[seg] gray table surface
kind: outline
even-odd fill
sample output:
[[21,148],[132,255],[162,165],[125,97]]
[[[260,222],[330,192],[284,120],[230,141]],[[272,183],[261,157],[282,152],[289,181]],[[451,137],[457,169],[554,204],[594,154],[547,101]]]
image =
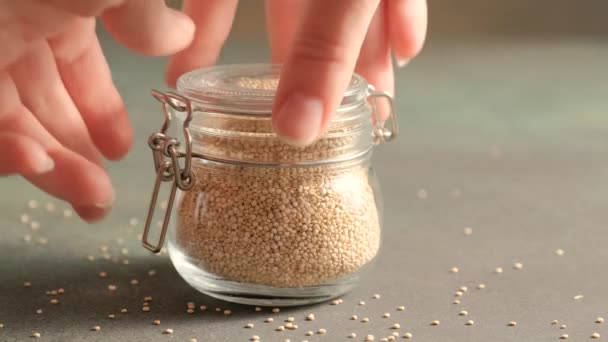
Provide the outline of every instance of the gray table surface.
[[[163,59],[144,58],[103,41],[117,83],[130,109],[137,137],[135,148],[126,160],[108,165],[119,195],[115,210],[107,220],[91,226],[61,215],[64,205],[47,197],[16,177],[0,179],[0,296],[0,341],[26,341],[34,330],[42,333],[41,341],[172,341],[245,341],[254,334],[266,341],[343,341],[350,332],[357,332],[359,342],[369,333],[379,339],[392,333],[391,324],[400,323],[399,333],[412,332],[415,341],[555,341],[566,332],[573,341],[586,341],[596,331],[608,339],[608,324],[593,323],[598,316],[608,317],[608,219],[606,178],[608,174],[608,45],[589,41],[473,41],[431,42],[422,56],[398,73],[397,96],[402,135],[395,143],[379,147],[374,158],[385,198],[385,241],[376,267],[355,291],[345,296],[343,304],[284,309],[279,314],[216,301],[194,291],[176,274],[167,256],[152,256],[136,241],[154,177],[145,138],[161,123],[158,105],[149,95],[149,88],[162,87]],[[257,44],[230,44],[223,53],[221,63],[264,61],[269,53]],[[273,330],[287,316],[295,316],[299,329],[280,333]],[[46,290],[65,288],[59,305],[50,305]],[[188,301],[211,308],[208,312],[187,315],[185,308]],[[19,221],[24,212],[41,223],[36,232]],[[152,312],[141,312],[143,296],[153,296]],[[458,305],[452,304],[455,291],[462,286],[469,287]],[[328,329],[326,335],[305,336],[306,330]],[[353,313],[371,320],[366,324],[348,319]],[[41,208],[29,209],[26,205],[31,198],[41,202]],[[103,259],[102,244],[118,262]],[[43,205],[50,201],[57,205],[55,212],[47,212]],[[215,312],[216,307],[232,309],[230,316]],[[130,217],[140,218],[138,227],[129,227]],[[317,316],[314,322],[303,321],[309,311]],[[554,319],[567,326],[564,330],[549,323]],[[513,270],[514,262],[523,262],[523,270]],[[174,335],[162,335],[165,328],[174,328]],[[474,229],[470,237],[463,233],[464,226]],[[117,284],[117,292],[108,291],[108,284]],[[275,323],[262,323],[266,317],[275,317]],[[141,283],[135,287],[128,282],[134,277]],[[103,329],[97,333],[89,330],[96,324]],[[424,200],[418,197],[422,189],[429,195]],[[461,309],[469,311],[468,317],[458,316]],[[151,324],[154,318],[163,321],[159,327]],[[254,329],[242,328],[248,322],[256,324]],[[107,279],[98,277],[100,270],[108,273]],[[449,272],[453,266],[461,269],[456,275]],[[493,273],[497,266],[505,269],[502,274]],[[440,320],[440,326],[429,326],[432,320]],[[478,283],[486,283],[484,290],[475,289]],[[23,281],[31,281],[31,288],[23,288]],[[401,304],[407,307],[402,313],[395,308]],[[554,252],[561,248],[566,252],[562,257]],[[506,326],[509,321],[517,321],[516,327]],[[27,234],[33,238],[28,244],[23,238]],[[128,248],[128,255],[121,255],[122,247]],[[48,244],[41,244],[39,238],[48,238]],[[388,311],[392,318],[380,317]],[[463,324],[471,318],[473,326]],[[381,299],[370,298],[377,292]]]

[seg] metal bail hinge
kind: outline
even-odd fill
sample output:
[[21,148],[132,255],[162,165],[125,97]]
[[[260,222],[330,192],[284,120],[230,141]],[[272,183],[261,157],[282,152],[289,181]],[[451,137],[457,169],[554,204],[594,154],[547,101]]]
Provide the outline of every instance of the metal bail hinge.
[[[142,241],[144,247],[155,253],[160,252],[163,246],[175,199],[177,188],[184,191],[190,190],[194,184],[194,178],[191,173],[192,143],[188,127],[192,117],[192,109],[190,101],[184,97],[173,93],[165,93],[153,90],[152,95],[161,102],[165,119],[160,131],[151,135],[147,141],[152,151],[156,175],[155,183],[148,209]],[[156,243],[149,243],[149,234],[162,182],[171,182],[171,186],[167,206],[164,210],[162,227],[159,239]],[[180,144],[178,140],[167,135],[172,119],[170,107],[175,111],[187,113],[183,125],[183,133],[185,141],[185,154],[178,151]],[[180,167],[179,159],[184,158],[184,168]]]
[[[394,100],[391,94],[387,92],[376,91],[374,87],[370,84],[368,87],[368,96],[371,100],[371,104],[373,113],[374,125],[374,129],[373,136],[375,145],[384,142],[389,142],[396,138],[399,132],[398,124],[394,106]],[[387,120],[383,120],[380,114],[380,110],[378,104],[378,99],[382,99],[381,98],[387,101],[389,113]],[[386,127],[386,122],[390,121],[390,128]]]

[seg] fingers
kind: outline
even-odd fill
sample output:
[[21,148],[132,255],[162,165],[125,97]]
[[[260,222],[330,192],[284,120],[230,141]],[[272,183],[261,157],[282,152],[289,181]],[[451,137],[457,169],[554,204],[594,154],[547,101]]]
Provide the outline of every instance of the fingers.
[[271,59],[273,63],[283,63],[288,55],[289,51],[297,30],[300,23],[301,13],[304,13],[307,0],[266,0],[266,17],[267,29],[270,41],[271,51]]
[[185,0],[183,8],[184,13],[190,16],[195,23],[196,29],[192,43],[184,50],[179,52],[169,60],[166,77],[167,83],[171,86],[175,86],[176,79],[184,73],[201,67],[211,65],[215,63],[218,57],[222,47],[229,34],[238,4],[238,0]]
[[[5,142],[7,141],[21,153],[11,156],[6,151],[2,157],[15,162],[19,165],[11,170],[3,164],[11,164],[2,162],[5,173],[11,172],[21,172],[30,182],[52,195],[72,203],[77,208],[87,208],[77,210],[83,218],[90,221],[98,219],[107,213],[113,202],[115,196],[108,176],[102,168],[75,152],[62,146],[36,119],[31,112],[20,103],[16,86],[8,74],[0,72],[0,103],[4,104],[0,108],[0,135]],[[45,168],[38,166],[34,167],[35,159],[42,165],[46,164],[44,157],[39,148],[43,149],[46,154],[52,159],[54,166],[51,171],[43,172]]]
[[20,174],[25,175],[30,175],[43,174],[52,171],[55,165],[52,159],[41,145],[33,139],[19,134],[4,132],[0,132],[0,144],[3,148],[3,153],[0,153],[0,175]]
[[90,136],[79,112],[63,84],[58,72],[52,52],[46,41],[42,40],[32,46],[30,51],[11,67],[10,73],[19,93],[21,101],[36,117],[41,124],[64,146],[84,156],[98,165],[103,165],[101,157]]
[[[388,33],[387,6],[387,2],[383,2],[378,8],[371,22],[366,36],[360,52],[355,71],[363,76],[376,90],[388,92],[393,95],[394,87],[394,77],[391,56],[391,48]],[[390,110],[386,101],[379,101],[377,109],[380,115],[381,119],[387,119]]]
[[415,57],[421,50],[425,40],[427,28],[427,9],[426,0],[391,0],[386,2],[389,26],[389,33],[392,47],[397,61],[397,65],[401,67],[407,64],[411,58]]
[[315,141],[324,130],[332,115],[338,108],[355,67],[356,61],[368,27],[378,5],[379,1],[366,0],[362,1],[340,0],[327,1],[321,0],[311,0],[305,13],[301,28],[294,39],[292,48],[282,70],[280,82],[273,110],[273,123],[275,130],[284,140],[296,145],[307,145]]
[[126,46],[139,52],[150,55],[166,55],[174,53],[186,47],[191,43],[194,31],[194,25],[188,17],[180,12],[166,7],[163,0],[129,0],[124,2],[119,6],[108,9],[102,16],[102,21],[114,38]]
[[[125,106],[112,80],[110,71],[94,31],[95,21],[91,19],[80,19],[73,30],[67,31],[49,41],[54,55],[58,70],[64,85],[82,116],[92,140],[105,157],[115,160],[125,156],[132,144],[133,136],[132,129]],[[94,86],[90,81],[95,79]]]

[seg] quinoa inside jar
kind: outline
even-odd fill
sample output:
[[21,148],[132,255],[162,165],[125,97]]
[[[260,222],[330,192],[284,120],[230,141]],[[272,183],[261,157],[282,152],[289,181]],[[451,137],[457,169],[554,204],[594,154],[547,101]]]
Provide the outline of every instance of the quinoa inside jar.
[[[187,144],[169,136],[166,121],[162,132],[151,136],[150,143],[154,150],[158,182],[170,182],[176,198],[170,197],[163,233],[169,231],[168,247],[171,259],[179,274],[192,286],[209,295],[229,301],[254,305],[299,305],[323,301],[343,294],[351,289],[377,255],[381,238],[381,201],[370,160],[374,145],[391,137],[391,132],[375,116],[374,96],[388,96],[374,91],[362,77],[354,74],[338,110],[325,133],[314,143],[305,147],[296,147],[283,142],[272,130],[271,110],[280,71],[280,66],[247,64],[214,67],[186,73],[178,81],[178,94],[156,93],[165,110],[166,118],[176,117]],[[144,245],[148,244],[149,216],[146,226]]]

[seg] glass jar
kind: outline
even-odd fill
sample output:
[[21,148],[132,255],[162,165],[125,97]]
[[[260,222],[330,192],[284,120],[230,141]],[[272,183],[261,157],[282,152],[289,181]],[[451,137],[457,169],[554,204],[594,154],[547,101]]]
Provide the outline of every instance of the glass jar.
[[[271,110],[281,67],[264,64],[246,64],[210,67],[185,74],[178,79],[177,93],[153,92],[153,96],[162,103],[165,121],[160,132],[150,135],[149,144],[152,149],[157,177],[142,240],[144,246],[154,252],[160,251],[168,231],[168,252],[177,271],[191,286],[208,295],[228,301],[253,305],[283,306],[308,304],[328,300],[349,291],[373,261],[380,248],[381,201],[370,161],[373,146],[393,138],[398,133],[390,95],[376,91],[360,76],[354,75],[326,132],[312,146],[295,147],[282,142],[272,130]],[[162,183],[170,184],[169,198],[165,205],[161,231],[157,243],[149,243],[149,233]],[[386,128],[375,109],[378,98],[386,99],[390,105],[391,129]],[[182,133],[169,135],[171,121],[177,119]]]

